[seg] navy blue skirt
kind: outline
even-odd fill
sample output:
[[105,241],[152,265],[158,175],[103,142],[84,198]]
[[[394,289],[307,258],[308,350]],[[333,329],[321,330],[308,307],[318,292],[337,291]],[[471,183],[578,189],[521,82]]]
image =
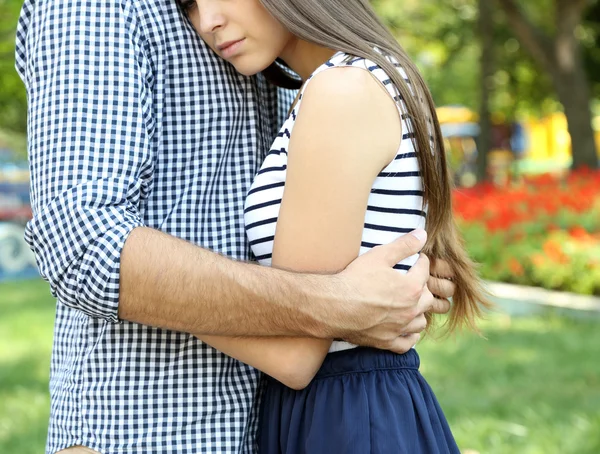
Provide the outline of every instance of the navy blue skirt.
[[414,349],[402,355],[369,348],[359,348],[329,354],[315,378],[306,389],[299,391],[293,390],[268,377],[261,412],[259,435],[259,453],[264,454],[405,454],[460,454],[444,415],[430,387],[419,371],[419,356]]

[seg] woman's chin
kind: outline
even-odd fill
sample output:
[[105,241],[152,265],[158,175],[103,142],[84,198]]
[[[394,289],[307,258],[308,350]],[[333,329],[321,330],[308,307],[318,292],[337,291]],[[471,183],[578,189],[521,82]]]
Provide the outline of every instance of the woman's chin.
[[263,70],[262,69],[254,67],[249,67],[242,65],[234,65],[235,69],[241,74],[245,76],[253,76],[261,72]]
[[242,54],[231,59],[230,62],[235,68],[239,73],[245,76],[253,76],[261,72],[265,69],[271,64],[273,60],[265,58],[258,58],[254,55]]

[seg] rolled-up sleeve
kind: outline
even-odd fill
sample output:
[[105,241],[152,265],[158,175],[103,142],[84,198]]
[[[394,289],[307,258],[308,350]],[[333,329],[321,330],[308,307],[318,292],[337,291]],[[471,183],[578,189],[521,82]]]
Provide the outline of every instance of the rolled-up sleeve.
[[26,1],[19,23],[17,35],[16,67],[26,85],[28,96],[28,147],[31,175],[31,194],[34,217],[27,225],[25,237],[35,254],[40,271],[61,303],[80,310],[90,316],[118,322],[120,255],[128,234],[143,223],[140,213],[151,187],[155,154],[153,137],[155,129],[152,98],[152,64],[134,8],[125,0],[82,0],[75,2],[60,0]]

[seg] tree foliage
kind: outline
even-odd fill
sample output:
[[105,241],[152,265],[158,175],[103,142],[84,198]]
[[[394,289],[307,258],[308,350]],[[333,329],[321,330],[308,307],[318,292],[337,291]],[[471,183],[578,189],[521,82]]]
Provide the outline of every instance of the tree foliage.
[[22,83],[14,68],[15,63],[14,54],[15,33],[18,15],[22,4],[22,0],[0,0],[0,128],[24,134],[26,129],[26,94]]
[[[374,5],[392,29],[400,42],[417,63],[426,78],[438,105],[453,104],[462,104],[475,110],[479,110],[479,71],[480,42],[477,31],[478,0],[406,0],[401,5],[395,0],[374,0]],[[550,81],[511,32],[505,18],[497,9],[493,7],[493,28],[489,30],[493,37],[496,71],[492,79],[490,107],[495,114],[509,120],[525,115],[540,115],[556,110],[557,105]],[[545,19],[548,13],[536,12]]]
[[[480,105],[480,41],[477,29],[479,0],[372,0],[373,5],[388,24],[400,42],[420,68],[429,85],[438,105],[461,104],[478,112]],[[492,30],[496,70],[490,80],[490,109],[495,117],[509,121],[529,116],[541,116],[561,108],[550,73],[535,57],[514,31],[514,25],[506,14],[501,13],[499,0],[486,0],[493,4]],[[14,69],[14,44],[16,24],[22,0],[0,0],[0,129],[24,133],[26,128],[26,97],[22,83]],[[600,2],[591,1],[581,23],[575,27],[575,33],[581,46],[593,96],[600,97]],[[524,14],[540,33],[551,37],[556,31],[556,1],[564,4],[585,2],[585,0],[537,0],[533,2],[517,2]]]
[[[573,151],[573,168],[586,167],[598,168],[598,162],[594,134],[592,127],[592,115],[590,107],[590,82],[585,71],[584,54],[581,36],[583,27],[583,14],[596,0],[544,0],[551,7],[541,11],[537,8],[532,8],[532,2],[522,4],[512,0],[497,0],[497,4],[503,11],[510,27],[515,36],[539,66],[549,76],[556,94],[561,103],[567,119]],[[545,16],[550,13],[551,21]],[[543,16],[536,20],[536,16]]]

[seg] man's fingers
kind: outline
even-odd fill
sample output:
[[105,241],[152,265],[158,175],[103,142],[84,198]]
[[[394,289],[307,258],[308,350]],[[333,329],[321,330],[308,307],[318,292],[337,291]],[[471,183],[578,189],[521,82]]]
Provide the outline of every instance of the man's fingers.
[[427,285],[432,293],[438,297],[445,299],[453,297],[456,290],[456,286],[455,283],[446,279],[438,278],[432,274],[427,283]]
[[451,304],[449,300],[448,299],[434,298],[434,301],[432,306],[430,310],[430,312],[438,314],[445,314],[449,312],[451,308]]
[[424,314],[420,314],[407,325],[403,329],[403,335],[409,335],[421,333],[423,331],[427,328],[427,319]]
[[430,263],[429,259],[425,254],[421,253],[416,263],[411,268],[408,272],[406,276],[410,278],[413,281],[423,287],[428,281],[430,277]]
[[373,248],[361,257],[368,257],[372,260],[382,260],[386,266],[392,267],[401,261],[418,253],[424,247],[427,237],[426,232],[420,228],[408,234],[404,235],[391,243]]
[[423,313],[430,312],[436,303],[436,299],[433,295],[426,284],[424,287],[417,305],[418,313]]
[[431,275],[435,277],[447,279],[452,279],[454,276],[454,274],[451,267],[447,261],[440,259],[435,259],[431,266]]
[[394,340],[388,349],[394,353],[403,354],[407,352],[417,344],[420,338],[420,334],[412,334],[408,336],[401,336]]

